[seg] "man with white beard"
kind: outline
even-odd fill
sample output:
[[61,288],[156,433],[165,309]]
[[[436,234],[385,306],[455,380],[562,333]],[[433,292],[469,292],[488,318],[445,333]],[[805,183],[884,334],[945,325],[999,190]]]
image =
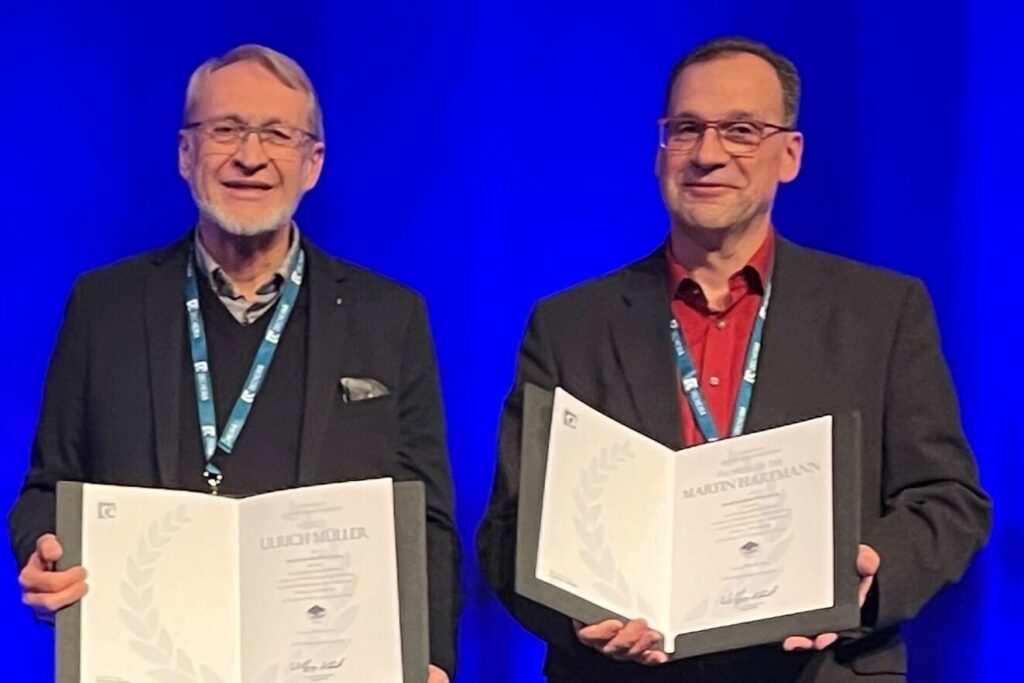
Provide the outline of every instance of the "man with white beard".
[[[427,683],[445,683],[454,672],[460,550],[452,515],[452,487],[436,363],[423,300],[403,286],[321,252],[300,233],[292,218],[304,193],[317,185],[325,155],[323,119],[316,92],[302,68],[289,57],[260,45],[243,45],[198,67],[189,81],[178,149],[179,172],[189,185],[200,214],[194,230],[177,244],[81,276],[74,287],[51,363],[29,471],[9,521],[24,601],[45,621],[87,592],[85,568],[54,570],[63,548],[55,535],[54,490],[60,480],[185,489],[241,496],[311,484],[382,477],[423,481],[426,488],[431,662]],[[262,382],[249,392],[256,357],[267,358]]]

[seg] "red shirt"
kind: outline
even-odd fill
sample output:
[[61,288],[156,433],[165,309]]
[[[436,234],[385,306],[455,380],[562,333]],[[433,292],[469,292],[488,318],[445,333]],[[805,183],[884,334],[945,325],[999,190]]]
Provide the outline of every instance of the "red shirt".
[[[774,236],[771,232],[746,265],[729,277],[729,299],[723,311],[710,311],[706,297],[699,285],[689,277],[687,269],[675,259],[670,242],[667,247],[668,273],[672,311],[681,328],[696,370],[700,387],[720,435],[727,436],[730,431],[736,399],[742,379],[749,341],[755,319],[763,298],[764,286],[773,254]],[[677,372],[676,383],[684,445],[689,446],[703,443],[705,439],[696,422],[688,401],[681,388]]]

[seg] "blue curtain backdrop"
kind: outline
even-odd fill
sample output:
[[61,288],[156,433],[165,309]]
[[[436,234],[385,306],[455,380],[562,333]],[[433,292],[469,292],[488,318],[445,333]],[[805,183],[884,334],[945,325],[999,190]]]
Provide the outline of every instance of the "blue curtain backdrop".
[[[780,195],[776,224],[795,241],[923,277],[934,296],[945,345],[985,484],[997,502],[994,540],[961,584],[939,596],[909,628],[914,681],[1007,681],[999,666],[1018,645],[1024,575],[1024,501],[1015,495],[1024,441],[1018,394],[1021,289],[1024,74],[1024,4],[1017,0],[879,1],[825,3],[815,0],[596,3],[586,2],[304,2],[49,3],[8,0],[1,8],[0,217],[4,247],[0,508],[13,503],[27,461],[45,370],[67,293],[77,273],[177,239],[194,219],[190,197],[176,171],[175,138],[187,75],[204,59],[242,42],[265,42],[304,63],[323,97],[328,135],[326,174],[298,213],[302,228],[328,250],[405,281],[427,295],[436,334],[449,419],[460,528],[466,543],[466,609],[461,638],[462,681],[538,682],[542,648],[508,619],[478,578],[471,541],[491,483],[499,405],[511,381],[516,350],[530,306],[539,298],[649,252],[664,238],[666,223],[652,173],[663,81],[673,61],[697,42],[722,33],[744,33],[764,40],[795,59],[806,89],[801,121],[808,142],[803,174]],[[44,681],[51,678],[52,634],[20,606],[14,561],[0,553],[0,665],[4,680]]]

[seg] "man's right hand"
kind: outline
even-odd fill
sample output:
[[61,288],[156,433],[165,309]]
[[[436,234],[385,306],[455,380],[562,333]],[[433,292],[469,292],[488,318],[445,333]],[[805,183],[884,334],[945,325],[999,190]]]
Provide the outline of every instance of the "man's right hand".
[[55,535],[46,533],[37,540],[36,547],[19,575],[23,602],[35,611],[37,618],[52,623],[57,611],[80,600],[87,593],[86,572],[80,565],[63,571],[56,571],[55,565],[62,555],[63,550]]
[[631,661],[651,666],[668,662],[668,657],[662,649],[663,638],[661,634],[648,628],[646,620],[632,620],[625,624],[618,620],[608,620],[592,625],[586,626],[574,621],[577,638],[582,643],[614,659],[621,661]]

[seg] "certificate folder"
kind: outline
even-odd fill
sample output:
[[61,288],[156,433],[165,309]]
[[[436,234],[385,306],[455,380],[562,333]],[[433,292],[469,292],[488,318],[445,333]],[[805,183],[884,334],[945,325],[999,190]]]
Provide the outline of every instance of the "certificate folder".
[[[234,507],[240,502],[199,493],[60,482],[57,491],[57,533],[64,550],[59,569],[81,564],[84,558],[105,556],[107,566],[126,567],[125,576],[90,566],[90,593],[84,600],[108,600],[107,616],[85,615],[82,601],[57,613],[57,683],[105,681],[227,683],[290,683],[371,680],[419,683],[426,677],[429,655],[424,484],[376,480],[300,488],[246,498],[266,508],[248,533],[217,526],[207,511]],[[176,609],[177,596],[186,595],[203,580],[180,586],[174,573],[183,567],[187,573],[203,565],[202,544],[233,542],[258,548],[260,559],[255,578],[240,579],[239,634],[211,628],[207,622],[222,618],[225,605],[203,603],[198,610]],[[155,519],[138,537],[115,542],[104,523],[147,508],[152,499]],[[235,666],[210,664],[232,641],[241,653]],[[112,654],[137,661],[130,675],[110,663]],[[187,537],[173,534],[187,525],[195,545],[181,548]],[[255,643],[269,643],[269,647],[245,645],[245,638],[257,630]],[[249,611],[249,603],[260,601],[272,592],[268,605]],[[206,647],[187,644],[199,630]],[[124,495],[119,508],[97,492],[109,492],[108,499]],[[124,646],[103,643],[124,635]],[[338,518],[354,526],[335,528]],[[89,555],[89,543],[104,549]],[[389,547],[370,547],[376,538]],[[280,645],[281,656],[267,653]]]
[[[611,419],[559,389],[548,391],[527,383],[524,392],[516,569],[516,593],[586,624],[643,618],[666,637],[665,649],[671,660],[784,640],[788,636],[842,631],[860,626],[856,559],[860,537],[860,418],[854,413],[826,417],[673,452]],[[805,508],[818,500],[828,501],[824,509]],[[701,469],[713,473],[700,479]]]

